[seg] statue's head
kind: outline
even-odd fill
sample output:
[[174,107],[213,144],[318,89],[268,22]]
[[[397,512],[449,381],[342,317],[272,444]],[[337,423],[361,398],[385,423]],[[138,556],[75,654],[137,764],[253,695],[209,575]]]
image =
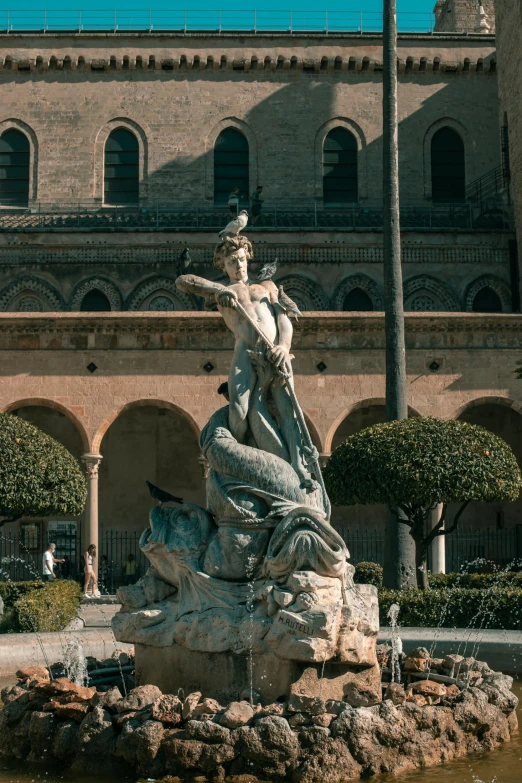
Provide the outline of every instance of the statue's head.
[[251,243],[246,236],[239,235],[225,237],[216,247],[214,254],[214,265],[228,274],[231,280],[240,280],[245,278],[247,274],[248,261],[253,258],[253,251]]

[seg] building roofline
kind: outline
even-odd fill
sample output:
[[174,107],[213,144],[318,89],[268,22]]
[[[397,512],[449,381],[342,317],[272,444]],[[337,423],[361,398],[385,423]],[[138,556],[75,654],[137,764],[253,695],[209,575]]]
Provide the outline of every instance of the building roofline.
[[[243,31],[218,32],[208,31],[190,31],[186,33],[182,31],[94,31],[46,31],[36,30],[20,32],[0,32],[0,41],[15,40],[40,39],[48,41],[54,39],[72,39],[87,42],[91,40],[98,41],[108,39],[138,39],[155,40],[159,39],[192,40],[214,39],[226,42],[232,41],[239,43],[241,39],[263,40],[282,39],[289,41],[311,40],[319,42],[332,43],[341,40],[371,40],[382,41],[383,36],[382,32],[359,33],[355,31],[329,33],[312,31],[293,33],[283,31],[263,32]],[[430,33],[403,32],[398,34],[398,40],[442,41],[483,43],[491,47],[495,42],[495,34],[434,32]]]

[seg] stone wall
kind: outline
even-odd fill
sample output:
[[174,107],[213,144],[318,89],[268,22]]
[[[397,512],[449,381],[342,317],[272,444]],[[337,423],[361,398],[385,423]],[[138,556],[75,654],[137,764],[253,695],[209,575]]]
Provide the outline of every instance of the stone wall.
[[[27,417],[60,438],[65,432],[63,416],[54,429],[47,408],[61,412],[78,433],[74,441],[84,452],[101,453],[100,482],[100,521],[102,528],[139,531],[146,526],[151,503],[144,484],[146,478],[192,501],[204,503],[203,466],[198,461],[197,437],[211,414],[224,403],[216,389],[227,377],[233,340],[217,313],[144,313],[35,315],[7,314],[0,315],[0,411],[32,409]],[[522,354],[522,324],[520,315],[412,314],[406,317],[409,403],[413,414],[459,417],[482,424],[509,441],[522,464],[522,385],[512,373]],[[381,314],[326,313],[306,315],[295,324],[294,344],[296,388],[316,444],[325,458],[343,437],[382,418],[384,399],[384,326]],[[518,501],[503,507],[492,505],[471,507],[466,524],[496,526],[499,512],[506,527],[520,524],[522,504]],[[378,525],[383,514],[374,508],[336,509],[333,518],[340,527]],[[74,442],[69,432],[67,443]]]
[[437,0],[434,10],[436,21],[435,30],[438,32],[477,32],[478,13],[479,5],[482,5],[487,16],[487,21],[489,32],[495,33],[495,7],[497,0],[463,0]]
[[518,257],[522,260],[522,106],[520,97],[522,93],[522,74],[520,66],[520,59],[522,48],[522,6],[519,0],[496,0],[497,6],[499,53],[499,73],[500,119],[501,124],[508,127],[509,141],[509,155],[511,175],[511,188],[514,206],[518,240]]
[[[146,310],[155,307],[151,300],[161,296],[163,307],[175,310],[192,310],[203,307],[202,300],[194,300],[176,290],[177,262],[181,249],[188,244],[193,262],[192,271],[205,277],[217,277],[218,271],[212,267],[212,255],[217,237],[214,232],[140,233],[109,233],[35,232],[30,234],[0,234],[0,311],[17,311],[31,307],[42,311],[79,310],[83,296],[88,290],[97,289],[105,292],[113,310]],[[343,310],[344,299],[351,289],[359,288],[369,296],[375,310],[383,310],[382,234],[371,232],[270,232],[254,228],[247,232],[255,243],[254,272],[263,264],[277,257],[279,262],[276,279],[304,310]],[[403,268],[406,309],[411,310],[470,311],[477,291],[487,285],[498,293],[504,312],[511,312],[509,232],[403,232]]]
[[[31,195],[34,202],[100,202],[103,192],[103,159],[105,139],[114,127],[127,127],[136,134],[140,148],[141,198],[183,201],[189,206],[213,198],[213,146],[220,131],[230,125],[243,131],[250,144],[250,189],[261,181],[267,202],[312,199],[322,196],[322,145],[327,132],[338,124],[353,131],[359,147],[359,198],[367,201],[381,197],[381,161],[382,39],[380,35],[348,36],[241,35],[240,39],[225,35],[119,35],[83,33],[79,35],[1,35],[0,84],[1,113],[0,130],[17,126],[29,136],[32,151]],[[447,123],[461,132],[466,148],[466,180],[470,182],[500,164],[494,39],[490,36],[436,37],[409,34],[399,37],[399,128],[402,200],[431,198],[429,144],[434,131]]]

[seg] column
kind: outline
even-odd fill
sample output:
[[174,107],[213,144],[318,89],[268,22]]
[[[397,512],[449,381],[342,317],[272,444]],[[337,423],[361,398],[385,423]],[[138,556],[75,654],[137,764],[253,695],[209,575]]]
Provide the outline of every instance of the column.
[[[445,573],[446,571],[445,544],[446,536],[442,535],[435,538],[431,545],[432,571],[434,573]],[[433,509],[428,517],[428,530],[432,530],[439,521],[441,517],[443,506],[442,504],[438,504],[435,509]]]
[[85,534],[83,544],[84,552],[90,544],[94,544],[97,549],[97,556],[94,561],[93,568],[97,576],[98,573],[98,566],[100,555],[98,551],[99,526],[98,519],[98,471],[102,456],[98,454],[87,453],[82,455],[82,459],[85,464],[87,479],[87,492],[86,515]]

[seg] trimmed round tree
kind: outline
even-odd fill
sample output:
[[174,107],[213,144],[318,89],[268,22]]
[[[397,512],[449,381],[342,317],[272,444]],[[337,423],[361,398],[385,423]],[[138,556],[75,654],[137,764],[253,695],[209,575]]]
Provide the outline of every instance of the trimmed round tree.
[[78,515],[84,509],[86,498],[86,482],[78,462],[64,446],[25,420],[13,415],[0,413],[0,526],[25,516]]
[[[522,484],[521,472],[513,452],[505,441],[482,427],[457,420],[443,420],[432,417],[418,417],[369,427],[352,436],[334,451],[325,470],[325,483],[332,502],[338,505],[369,504],[387,504],[401,523],[408,525],[415,544],[418,587],[428,587],[427,560],[428,547],[438,535],[448,535],[456,529],[466,506],[472,501],[490,502],[517,500]],[[443,504],[441,519],[432,530],[427,530],[427,517],[438,504]],[[452,520],[447,520],[448,504],[460,504]]]

